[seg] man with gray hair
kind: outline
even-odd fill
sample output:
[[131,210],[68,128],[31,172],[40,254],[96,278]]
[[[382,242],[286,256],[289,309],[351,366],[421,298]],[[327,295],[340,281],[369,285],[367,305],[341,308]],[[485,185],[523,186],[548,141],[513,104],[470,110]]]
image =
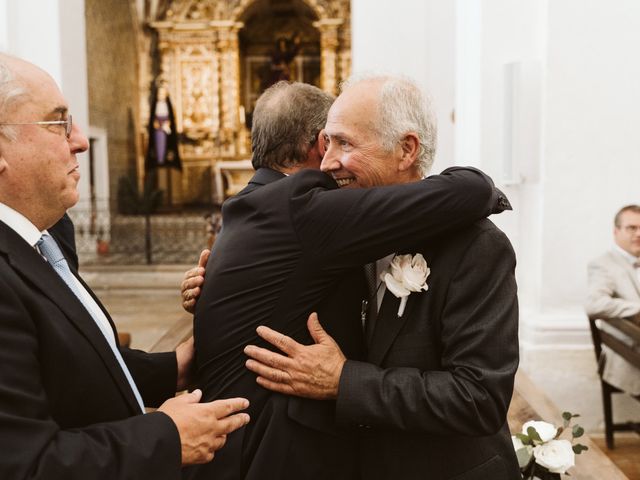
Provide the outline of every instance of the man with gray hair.
[[[426,239],[413,232],[393,250],[398,254],[377,262],[380,283],[372,300],[376,306],[366,320],[367,342],[366,362],[345,354],[319,323],[315,314],[310,316],[308,326],[315,343],[308,346],[286,331],[260,326],[256,333],[286,354],[251,345],[246,347],[247,367],[259,375],[257,383],[273,391],[306,398],[335,400],[335,417],[340,427],[361,430],[361,479],[472,479],[513,480],[521,478],[506,419],[518,362],[518,316],[515,277],[515,254],[506,236],[485,218],[472,224]],[[331,174],[343,192],[385,192],[388,197],[379,213],[379,222],[397,227],[395,220],[384,215],[389,211],[408,219],[413,212],[440,206],[454,216],[460,200],[436,194],[429,203],[412,204],[410,199],[392,196],[402,188],[368,189],[373,186],[397,184],[416,185],[431,166],[435,149],[435,129],[422,111],[423,100],[418,88],[408,81],[392,77],[371,77],[348,83],[330,109],[324,133],[328,142],[321,169]],[[363,252],[391,232],[378,232],[379,237],[357,239]],[[374,206],[367,204],[361,207],[364,212],[372,213]],[[351,259],[356,253],[346,249],[343,254]],[[326,326],[333,319],[319,315]]]
[[[76,155],[88,150],[88,141],[70,115],[67,103],[53,79],[45,71],[20,59],[0,54],[0,336],[3,340],[0,361],[0,478],[120,480],[129,479],[179,479],[182,465],[206,462],[225,444],[226,434],[248,423],[246,413],[233,414],[249,404],[241,398],[199,404],[200,390],[174,398],[176,391],[186,389],[193,355],[192,342],[185,342],[174,352],[149,354],[120,347],[114,322],[83,280],[57,240],[48,231],[78,200],[79,167]],[[156,412],[145,414],[145,406],[158,407]]]
[[[194,324],[198,383],[207,399],[225,395],[243,395],[251,399],[252,426],[229,435],[226,447],[210,465],[194,467],[188,478],[245,479],[351,479],[359,477],[357,431],[341,429],[335,422],[336,401],[321,398],[312,400],[273,393],[256,384],[254,375],[245,368],[244,345],[257,342],[256,327],[266,324],[304,343],[313,343],[305,324],[309,313],[316,310],[325,321],[325,326],[349,358],[364,360],[362,323],[374,292],[366,290],[362,265],[395,251],[404,250],[466,225],[506,206],[506,201],[485,175],[474,169],[455,168],[422,181],[413,171],[422,152],[431,160],[436,129],[420,107],[415,119],[421,131],[431,131],[431,139],[421,138],[413,131],[391,145],[393,155],[382,156],[385,151],[370,135],[359,139],[368,142],[360,164],[352,163],[353,175],[331,176],[309,167],[318,166],[329,138],[328,150],[350,152],[359,140],[337,131],[319,132],[329,105],[306,98],[319,89],[298,84],[279,84],[265,92],[256,105],[252,135],[254,150],[253,165],[260,167],[247,187],[223,205],[223,230],[216,240],[207,269],[202,294],[196,305]],[[405,185],[355,189],[350,186],[385,186],[394,175],[403,177]],[[360,125],[370,125],[374,117],[364,112],[354,112]],[[313,363],[312,368],[330,369],[336,366]],[[315,132],[299,126],[315,124]]]

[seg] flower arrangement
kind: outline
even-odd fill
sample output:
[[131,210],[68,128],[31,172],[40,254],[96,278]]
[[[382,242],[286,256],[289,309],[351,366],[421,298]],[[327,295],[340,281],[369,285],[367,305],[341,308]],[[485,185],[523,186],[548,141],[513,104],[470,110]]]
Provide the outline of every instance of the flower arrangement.
[[557,428],[553,425],[542,421],[527,421],[522,428],[522,433],[511,436],[521,470],[524,479],[559,480],[562,474],[566,474],[568,469],[575,465],[575,454],[579,454],[589,448],[579,443],[574,445],[573,441],[584,434],[584,429],[576,423],[571,428],[571,441],[558,438],[570,427],[572,419],[580,416],[567,412],[562,413],[563,421],[563,426]]
[[413,292],[428,291],[426,280],[430,273],[430,270],[422,254],[409,255],[396,255],[391,262],[387,270],[381,273],[380,277],[392,294],[401,300],[397,316],[402,318],[407,301],[409,295]]

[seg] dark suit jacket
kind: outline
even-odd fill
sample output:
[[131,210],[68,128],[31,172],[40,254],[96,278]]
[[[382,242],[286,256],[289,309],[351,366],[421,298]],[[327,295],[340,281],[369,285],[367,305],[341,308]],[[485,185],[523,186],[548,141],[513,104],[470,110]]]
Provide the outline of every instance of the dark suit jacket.
[[[0,478],[57,480],[82,479],[174,479],[180,477],[181,452],[178,432],[170,418],[161,413],[142,414],[128,383],[103,335],[84,307],[40,254],[4,223],[0,222],[0,358]],[[149,355],[142,352],[126,350],[123,355],[146,403],[152,407],[175,393],[176,362],[174,353]]]
[[[319,310],[321,322],[350,358],[359,358],[362,352],[361,341],[360,309],[364,293],[361,265],[404,247],[416,240],[423,240],[489,214],[498,199],[489,179],[477,171],[457,168],[414,184],[370,189],[338,189],[335,180],[321,172],[308,169],[289,177],[267,169],[259,169],[247,188],[223,205],[223,230],[217,238],[208,266],[202,294],[197,304],[194,327],[199,383],[206,399],[242,395],[250,399],[251,424],[228,437],[228,443],[211,464],[197,468],[193,478],[301,479],[352,478],[356,467],[353,437],[335,428],[334,402],[320,402],[278,395],[256,386],[254,375],[245,368],[244,345],[260,343],[254,329],[260,325],[267,325],[304,343],[311,343],[306,327],[307,316],[312,311]],[[343,279],[350,274],[353,281]]]
[[399,300],[387,290],[376,322],[367,362],[347,361],[340,380],[337,416],[341,423],[360,426],[362,434],[362,472],[365,479],[404,479],[514,480],[521,479],[506,420],[518,359],[518,316],[515,277],[515,256],[507,237],[489,221],[485,219],[460,231],[405,253],[423,253],[431,272],[427,280],[428,291],[410,294],[403,317],[397,318]]

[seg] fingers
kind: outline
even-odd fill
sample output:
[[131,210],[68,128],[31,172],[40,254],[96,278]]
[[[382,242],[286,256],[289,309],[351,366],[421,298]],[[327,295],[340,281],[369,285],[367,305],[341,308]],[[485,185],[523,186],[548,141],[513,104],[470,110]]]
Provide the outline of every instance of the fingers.
[[249,401],[244,398],[231,398],[229,399],[216,400],[203,405],[208,405],[211,409],[217,418],[223,418],[228,416],[240,410],[246,409],[249,405]]
[[288,370],[292,365],[292,360],[288,357],[272,351],[252,345],[249,345],[244,348],[244,353],[258,363],[280,370]]
[[290,379],[290,375],[286,372],[282,370],[275,368],[269,366],[254,360],[248,359],[245,364],[248,369],[253,372],[262,377],[279,384],[287,383]]
[[259,326],[256,330],[259,336],[285,353],[291,356],[302,345],[289,337],[269,328],[265,326]]
[[189,404],[194,403],[199,403],[202,397],[202,392],[200,389],[196,389],[191,392],[183,395],[180,395],[168,401],[174,400],[178,402]]
[[256,382],[262,387],[272,391],[289,395],[293,395],[298,393],[289,385],[275,382],[260,376],[256,378]]
[[238,413],[229,416],[218,421],[216,431],[215,433],[218,435],[224,435],[229,434],[244,426],[250,421],[250,416],[246,413]]
[[[199,258],[198,265],[200,267],[203,269],[205,268],[209,258],[210,254],[210,250],[208,249],[204,249],[201,253]],[[204,270],[202,274],[204,275]]]
[[320,324],[318,316],[316,312],[312,312],[309,316],[307,323],[308,330],[315,343],[321,343],[330,337],[326,333]]

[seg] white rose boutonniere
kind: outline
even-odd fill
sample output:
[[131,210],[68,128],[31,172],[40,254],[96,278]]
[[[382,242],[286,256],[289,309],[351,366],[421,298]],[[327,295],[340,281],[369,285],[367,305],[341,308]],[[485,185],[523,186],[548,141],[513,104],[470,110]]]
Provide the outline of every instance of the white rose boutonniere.
[[422,254],[408,255],[396,255],[391,262],[387,270],[381,273],[380,278],[386,284],[386,288],[395,296],[401,300],[397,315],[402,318],[408,297],[412,292],[427,291],[428,287],[425,281],[431,272]]

